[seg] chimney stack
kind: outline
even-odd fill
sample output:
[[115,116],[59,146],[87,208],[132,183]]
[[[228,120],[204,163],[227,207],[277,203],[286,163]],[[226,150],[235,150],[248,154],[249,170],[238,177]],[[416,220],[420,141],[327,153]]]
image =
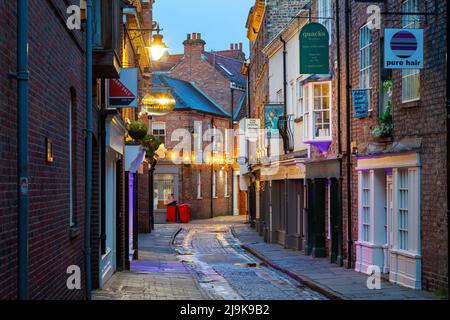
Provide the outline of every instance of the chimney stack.
[[242,51],[243,51],[243,44],[241,41],[239,44],[239,50]]
[[202,54],[205,50],[205,46],[206,42],[201,38],[201,33],[193,33],[187,35],[187,39],[183,42],[184,46],[184,51],[185,57],[189,57],[193,59],[200,59]]

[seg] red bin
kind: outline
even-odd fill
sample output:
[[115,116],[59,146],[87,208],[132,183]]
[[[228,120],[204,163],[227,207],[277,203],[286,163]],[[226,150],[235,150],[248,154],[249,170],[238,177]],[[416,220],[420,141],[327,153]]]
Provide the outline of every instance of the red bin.
[[171,205],[172,206],[167,206],[167,216],[166,218],[167,222],[171,222],[176,223],[177,221],[177,206]]
[[182,223],[189,223],[190,217],[190,205],[186,204],[183,204],[179,206],[180,215],[180,219]]

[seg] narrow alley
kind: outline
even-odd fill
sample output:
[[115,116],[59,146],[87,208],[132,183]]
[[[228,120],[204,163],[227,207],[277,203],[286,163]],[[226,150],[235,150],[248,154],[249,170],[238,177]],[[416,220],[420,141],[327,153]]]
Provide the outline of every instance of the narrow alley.
[[158,225],[154,233],[140,236],[141,249],[139,253],[139,260],[134,261],[131,270],[127,272],[117,273],[103,289],[95,292],[94,297],[98,300],[108,299],[121,300],[272,300],[325,300],[324,296],[307,288],[284,274],[270,267],[241,248],[240,241],[233,236],[232,227],[244,224],[243,217],[224,217],[211,220],[201,221],[195,221],[188,225]]

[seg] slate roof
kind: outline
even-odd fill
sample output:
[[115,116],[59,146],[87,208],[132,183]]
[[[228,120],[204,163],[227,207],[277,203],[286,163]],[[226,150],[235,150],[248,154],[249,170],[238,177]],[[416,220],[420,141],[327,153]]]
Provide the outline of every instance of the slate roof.
[[246,85],[246,81],[245,77],[241,73],[241,69],[244,63],[243,61],[224,56],[213,52],[205,52],[204,55],[208,62],[215,66],[217,70],[218,70],[226,77],[232,82],[240,86],[245,87]]
[[216,116],[229,118],[231,115],[199,88],[192,83],[162,75],[158,75],[154,74],[152,78],[154,86],[160,86],[172,88],[172,93],[176,101],[176,105],[175,110],[194,110]]
[[246,104],[247,100],[247,94],[248,93],[244,92],[241,97],[234,112],[233,117],[233,121],[239,121],[243,118],[244,118],[246,114],[245,109]]

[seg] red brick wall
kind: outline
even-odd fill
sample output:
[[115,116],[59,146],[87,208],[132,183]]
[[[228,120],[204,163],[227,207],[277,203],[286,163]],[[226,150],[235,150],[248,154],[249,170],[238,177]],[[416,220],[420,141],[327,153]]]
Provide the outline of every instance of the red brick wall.
[[[425,67],[421,73],[421,99],[419,104],[401,104],[401,72],[394,69],[393,114],[394,127],[393,136],[394,142],[404,138],[419,138],[422,142],[422,147],[420,152],[421,166],[421,235],[422,257],[422,274],[423,288],[428,290],[443,289],[448,289],[448,239],[446,167],[446,125],[445,121],[446,91],[446,73],[441,71],[445,69],[445,51],[443,47],[446,42],[446,1],[438,2],[438,15],[428,17],[428,24],[422,19],[421,26],[425,31]],[[352,114],[351,129],[351,141],[356,142],[358,146],[374,141],[371,132],[377,124],[379,83],[378,67],[381,62],[379,56],[379,39],[381,34],[380,30],[373,30],[372,34],[373,40],[372,50],[373,62],[372,74],[373,94],[373,111],[369,118],[363,119],[354,119]],[[351,66],[351,83],[354,88],[359,87],[359,28],[365,24],[367,18],[366,9],[368,4],[352,4],[350,44]],[[352,240],[357,240],[357,218],[358,212],[357,175],[356,171],[352,169]],[[401,19],[383,18],[382,27],[401,27]],[[390,11],[402,11],[398,1],[388,1],[386,9]],[[346,228],[345,218],[347,210],[346,202],[344,199],[344,232]],[[344,178],[343,188],[343,196],[346,200],[346,182]],[[356,168],[356,160],[352,159],[352,168]],[[421,2],[421,12],[425,11],[425,5]],[[341,82],[345,84],[345,72]],[[341,1],[341,9],[345,3]],[[345,31],[343,21],[341,27]],[[342,107],[346,105],[344,98]],[[353,263],[355,258],[353,249]],[[346,173],[344,164],[344,177]]]
[[[193,218],[211,218],[211,165],[195,165],[183,165],[183,170],[180,170],[179,181],[179,186],[180,202],[185,202],[192,206],[191,212]],[[223,132],[224,128],[229,128],[230,123],[229,119],[220,118],[216,118],[209,115],[195,112],[177,111],[163,117],[153,117],[152,121],[162,122],[166,123],[166,148],[172,149],[179,143],[176,141],[171,141],[172,134],[176,129],[189,128],[193,128],[195,121],[202,121],[203,125],[203,135],[212,121],[217,128]],[[232,182],[230,166],[224,165],[215,165],[214,168],[218,172],[217,177],[218,177],[217,186],[218,195],[217,199],[213,199],[213,215],[215,216],[231,214],[232,210],[231,205]],[[197,171],[201,169],[203,184],[202,190],[203,195],[201,200],[197,198]],[[229,198],[224,198],[224,172],[227,172],[229,185]],[[204,150],[211,142],[203,141]],[[219,173],[223,166],[224,170],[221,176]]]
[[[52,5],[47,1],[30,1],[30,31],[29,54],[30,63],[29,126],[29,166],[30,188],[29,225],[29,278],[30,298],[37,299],[47,298],[70,299],[82,299],[85,291],[69,291],[66,286],[67,275],[65,270],[71,265],[84,266],[83,252],[84,198],[84,143],[76,143],[76,168],[77,174],[75,216],[80,228],[80,234],[72,240],[69,235],[69,131],[68,133],[70,93],[72,87],[76,93],[77,110],[76,115],[76,133],[80,142],[84,139],[85,93],[83,44],[80,39],[81,35],[79,31],[73,32],[73,39],[65,25],[65,18],[63,14],[66,10],[64,3],[56,3]],[[0,77],[1,112],[0,121],[1,169],[0,198],[0,224],[2,228],[0,232],[0,298],[11,299],[17,297],[17,180],[16,161],[17,140],[16,110],[17,104],[16,81],[5,77]],[[0,8],[6,20],[0,31],[1,73],[6,74],[10,71],[15,71],[16,59],[16,3],[11,1],[0,1]],[[48,164],[45,160],[45,138],[53,139],[54,163]]]

